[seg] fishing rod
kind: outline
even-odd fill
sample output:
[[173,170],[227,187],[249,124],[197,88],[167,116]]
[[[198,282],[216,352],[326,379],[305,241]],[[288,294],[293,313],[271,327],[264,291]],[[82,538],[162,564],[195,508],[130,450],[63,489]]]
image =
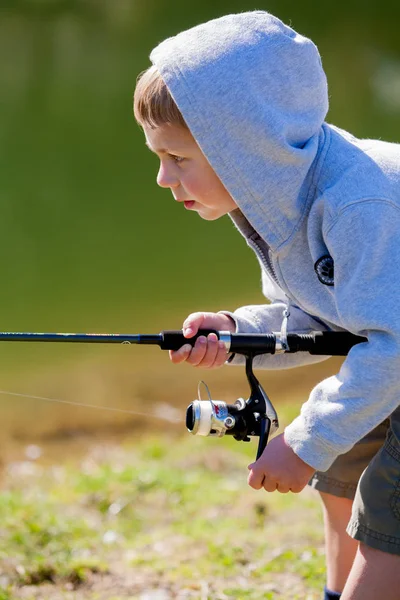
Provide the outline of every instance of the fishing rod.
[[115,334],[93,333],[46,333],[24,332],[0,332],[0,341],[91,343],[100,343],[157,345],[163,350],[177,350],[187,344],[193,346],[198,338],[213,333],[224,343],[227,353],[244,355],[246,375],[250,389],[249,399],[238,398],[233,405],[217,400],[212,400],[207,386],[208,400],[202,400],[200,396],[187,407],[186,416],[186,428],[194,435],[223,437],[230,434],[238,441],[249,442],[251,437],[259,437],[257,459],[260,457],[267,443],[269,435],[279,428],[278,416],[269,398],[253,372],[253,361],[256,356],[264,354],[307,352],[312,355],[345,356],[354,345],[369,341],[365,338],[347,332],[325,331],[305,334],[289,333],[284,336],[278,332],[263,334],[255,334],[233,333],[208,329],[200,329],[192,338],[186,338],[181,330],[173,330],[163,331],[158,334]]

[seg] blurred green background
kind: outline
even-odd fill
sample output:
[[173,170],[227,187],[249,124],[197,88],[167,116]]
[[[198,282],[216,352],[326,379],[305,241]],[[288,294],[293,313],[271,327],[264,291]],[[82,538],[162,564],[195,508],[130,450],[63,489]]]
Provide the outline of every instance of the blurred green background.
[[[266,1],[208,0],[199,3],[125,0],[0,0],[0,257],[0,331],[59,331],[154,332],[180,326],[185,315],[196,309],[215,310],[262,301],[257,263],[226,217],[218,222],[205,222],[172,201],[172,195],[156,186],[157,159],[144,148],[143,136],[132,116],[132,96],[137,74],[149,65],[148,53],[161,40],[195,24],[231,12],[265,8],[313,39],[320,49],[330,88],[329,121],[360,136],[400,141],[400,49],[398,29],[400,6],[395,0],[330,2],[282,0]],[[5,343],[0,348],[0,389],[106,405],[131,406],[151,413],[155,399],[183,407],[193,400],[198,371],[169,365],[167,357],[156,349],[19,344]],[[43,403],[33,400],[0,395],[0,410],[4,435],[22,440],[92,427],[135,424],[122,417]],[[221,396],[232,385],[232,394],[245,393],[244,373],[229,373],[227,369],[210,376]],[[298,371],[276,380],[278,390],[300,378]],[[243,390],[235,387],[243,378]],[[316,379],[323,372],[314,369]]]

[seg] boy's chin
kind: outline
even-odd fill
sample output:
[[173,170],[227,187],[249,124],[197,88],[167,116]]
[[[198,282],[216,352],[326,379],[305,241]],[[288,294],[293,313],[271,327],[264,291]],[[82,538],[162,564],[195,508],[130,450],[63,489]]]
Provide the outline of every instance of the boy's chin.
[[199,216],[204,220],[209,221],[213,221],[218,219],[225,215],[216,211],[214,211],[210,209],[207,209],[203,210],[201,209],[197,211]]

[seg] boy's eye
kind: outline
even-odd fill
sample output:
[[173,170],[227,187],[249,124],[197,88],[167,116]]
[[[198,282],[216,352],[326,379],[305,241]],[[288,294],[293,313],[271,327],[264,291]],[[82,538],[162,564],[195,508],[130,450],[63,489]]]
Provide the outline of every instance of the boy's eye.
[[185,158],[176,155],[170,154],[169,155],[169,156],[174,162],[179,163],[183,161],[184,159]]

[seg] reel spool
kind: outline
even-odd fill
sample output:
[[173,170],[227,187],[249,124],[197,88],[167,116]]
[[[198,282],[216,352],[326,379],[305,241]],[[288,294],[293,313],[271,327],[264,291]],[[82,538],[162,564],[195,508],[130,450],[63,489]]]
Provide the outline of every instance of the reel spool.
[[[247,432],[248,427],[244,419],[244,415],[239,413],[245,409],[245,401],[241,397],[232,405],[226,403],[222,401],[209,400],[205,401],[199,399],[194,401],[188,406],[186,414],[186,425],[188,430],[194,435],[207,436],[222,437],[226,434],[232,435],[237,439],[245,439],[247,433],[244,433],[244,438],[242,438],[243,432]],[[253,432],[249,435],[256,435]]]

